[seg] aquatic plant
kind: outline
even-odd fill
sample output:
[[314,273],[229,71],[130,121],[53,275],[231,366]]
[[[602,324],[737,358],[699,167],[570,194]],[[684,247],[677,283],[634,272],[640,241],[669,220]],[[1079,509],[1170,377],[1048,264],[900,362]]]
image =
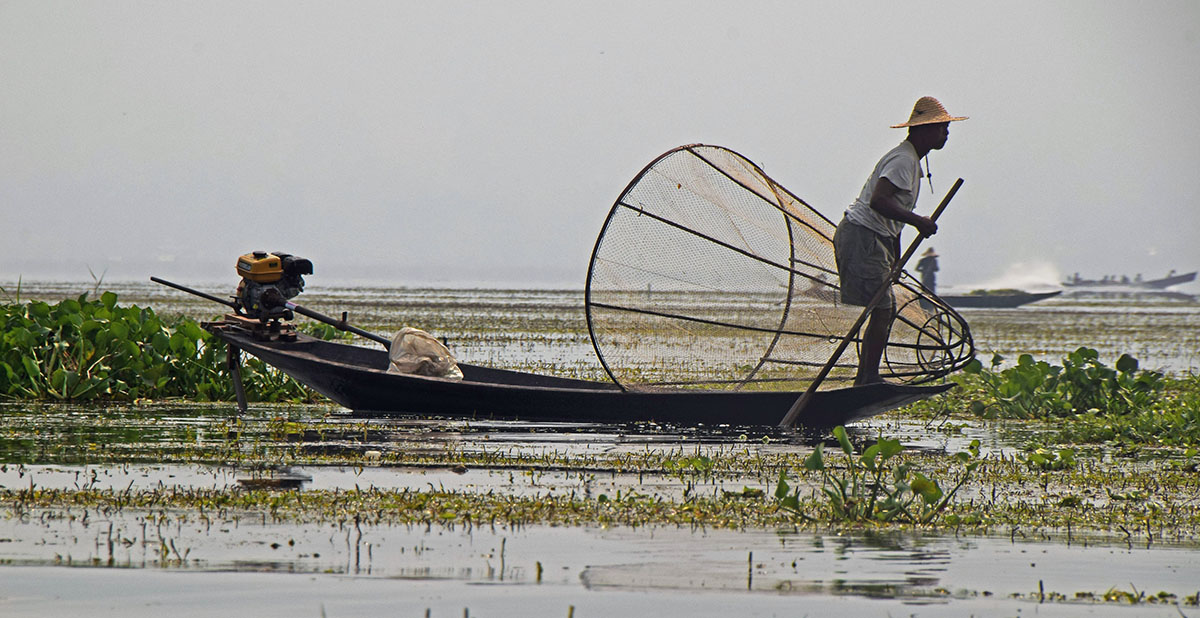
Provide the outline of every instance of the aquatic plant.
[[1031,469],[1040,470],[1062,470],[1071,468],[1077,465],[1074,449],[1061,449],[1057,450],[1041,448],[1036,448],[1017,457]]
[[[858,454],[849,440],[844,427],[838,426],[832,431],[845,457],[845,467],[842,473],[833,472],[826,464],[821,443],[804,461],[804,468],[810,472],[820,471],[822,475],[821,491],[827,500],[824,509],[829,519],[836,521],[872,522],[891,522],[921,524],[932,523],[946,508],[979,464],[979,441],[973,441],[967,451],[952,456],[964,466],[961,475],[949,492],[944,491],[938,481],[914,469],[908,463],[892,461],[904,449],[897,439],[881,439]],[[810,521],[818,520],[803,512],[800,501],[799,489],[792,490],[787,481],[786,472],[781,472],[775,493],[779,507]]]
[[1181,447],[1200,445],[1200,374],[1182,378],[1165,380],[1161,397],[1153,403],[1120,415],[1105,414],[1097,410],[1091,410],[1075,415],[1070,423],[1057,427],[1052,439],[1062,442],[1091,443],[1108,442],[1127,444],[1148,444]]
[[1015,366],[999,370],[1004,358],[994,354],[990,369],[976,361],[966,367],[965,372],[952,378],[961,387],[937,400],[910,406],[908,411],[939,416],[965,411],[984,419],[1032,419],[1057,421],[1051,432],[1043,435],[1032,448],[1054,443],[1092,443],[1153,444],[1184,447],[1200,445],[1200,374],[1170,377],[1159,372],[1140,369],[1138,361],[1129,354],[1122,354],[1113,367],[1105,366],[1094,349],[1080,348],[1063,359],[1061,366],[1037,360],[1023,353]]
[[1139,369],[1139,362],[1128,354],[1121,355],[1113,369],[1102,363],[1096,350],[1083,346],[1064,358],[1061,366],[1035,360],[1030,354],[1021,354],[1015,366],[998,371],[1005,358],[998,354],[993,355],[990,371],[977,359],[966,366],[964,371],[978,380],[990,397],[975,400],[971,405],[973,413],[986,418],[1039,418],[1068,416],[1094,410],[1101,414],[1122,414],[1157,403],[1165,385],[1163,373]]
[[[233,398],[232,382],[226,368],[225,349],[193,319],[179,316],[167,323],[151,309],[134,306],[120,307],[116,293],[104,292],[99,299],[89,299],[87,293],[52,304],[40,301],[0,305],[0,398],[67,401],[90,400],[129,401],[146,398],[190,397],[202,401],[225,401]],[[308,389],[254,358],[244,360],[243,382],[249,399],[256,401],[311,401],[315,397]]]

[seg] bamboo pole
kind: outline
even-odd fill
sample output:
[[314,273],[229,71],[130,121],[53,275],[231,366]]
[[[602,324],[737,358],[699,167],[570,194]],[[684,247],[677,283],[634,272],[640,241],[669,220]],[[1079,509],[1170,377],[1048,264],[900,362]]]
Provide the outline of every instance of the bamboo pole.
[[[916,251],[925,236],[919,233],[908,249],[893,267],[885,284],[879,288],[871,300],[863,309],[860,315],[803,395],[798,398],[779,423],[780,427],[788,428],[793,427],[812,397],[857,333],[861,328],[874,308],[883,298],[893,284],[897,281],[907,262]],[[936,221],[962,184],[964,179],[959,178],[941,201],[930,218]]]

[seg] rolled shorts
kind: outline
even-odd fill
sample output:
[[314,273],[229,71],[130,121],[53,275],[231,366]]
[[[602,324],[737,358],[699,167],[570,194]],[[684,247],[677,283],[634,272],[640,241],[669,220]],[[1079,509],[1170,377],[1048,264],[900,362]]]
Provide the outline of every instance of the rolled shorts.
[[[834,236],[835,257],[839,274],[841,300],[845,305],[866,306],[881,287],[887,284],[893,267],[897,259],[894,239],[882,236],[865,227],[844,219],[839,223]],[[894,308],[895,301],[890,284],[888,290],[877,306]]]

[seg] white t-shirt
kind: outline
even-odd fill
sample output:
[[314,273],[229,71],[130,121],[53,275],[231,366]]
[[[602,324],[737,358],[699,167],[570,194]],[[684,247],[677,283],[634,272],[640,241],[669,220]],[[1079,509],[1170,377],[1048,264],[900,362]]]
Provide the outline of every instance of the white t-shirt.
[[880,178],[886,178],[898,189],[897,197],[901,207],[909,211],[915,208],[919,191],[922,172],[915,147],[909,142],[905,140],[881,158],[853,204],[849,206],[845,213],[846,218],[852,222],[865,227],[885,237],[899,237],[904,223],[885,217],[870,207],[870,202],[873,191]]

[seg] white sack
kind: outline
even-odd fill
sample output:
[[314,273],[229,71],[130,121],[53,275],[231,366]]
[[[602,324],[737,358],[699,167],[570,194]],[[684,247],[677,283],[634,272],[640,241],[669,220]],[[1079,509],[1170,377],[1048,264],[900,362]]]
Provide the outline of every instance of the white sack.
[[389,348],[390,363],[387,372],[440,377],[458,380],[462,379],[463,375],[451,353],[442,343],[425,331],[410,327],[404,327],[395,336]]

